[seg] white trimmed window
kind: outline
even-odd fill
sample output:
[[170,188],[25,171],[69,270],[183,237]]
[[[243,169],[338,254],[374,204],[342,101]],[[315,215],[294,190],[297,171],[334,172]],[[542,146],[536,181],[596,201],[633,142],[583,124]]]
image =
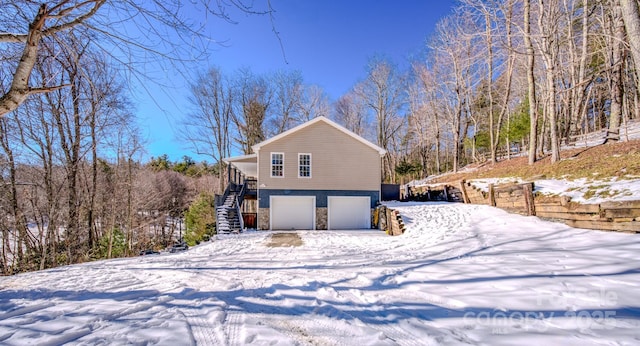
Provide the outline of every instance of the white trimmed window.
[[307,153],[299,153],[298,156],[298,173],[299,173],[298,177],[301,178],[311,178],[311,154]]
[[271,153],[271,177],[284,177],[284,153],[280,153],[274,152],[276,153]]

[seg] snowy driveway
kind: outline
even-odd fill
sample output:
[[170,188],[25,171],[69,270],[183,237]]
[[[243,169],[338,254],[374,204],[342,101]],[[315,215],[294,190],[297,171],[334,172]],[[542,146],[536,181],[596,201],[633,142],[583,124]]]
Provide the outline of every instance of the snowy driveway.
[[268,231],[224,236],[183,253],[95,262],[0,278],[0,344],[15,345],[31,344],[44,345],[72,344],[91,345],[159,344],[168,345],[361,345],[506,344],[640,344],[640,235],[579,230],[529,217],[513,215],[485,206],[454,204],[397,204],[409,228],[405,235],[391,238],[378,231],[349,232],[323,231],[299,233],[305,243],[298,247],[266,247]]

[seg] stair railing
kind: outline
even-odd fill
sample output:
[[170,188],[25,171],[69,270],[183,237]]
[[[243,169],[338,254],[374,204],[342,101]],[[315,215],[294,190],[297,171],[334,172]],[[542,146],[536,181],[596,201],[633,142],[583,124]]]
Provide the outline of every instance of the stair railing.
[[239,185],[241,186],[240,190],[236,195],[236,206],[237,214],[239,218],[241,232],[242,231],[244,230],[244,219],[241,211],[245,196],[247,187],[247,183],[246,178],[243,183],[244,184]]
[[223,205],[227,197],[230,195],[231,191],[231,184],[228,184],[222,196],[218,195],[215,196],[215,206],[216,208]]
[[241,233],[244,229],[244,223],[243,216],[241,211],[241,207],[239,202],[239,198],[236,194],[236,210],[240,226],[240,231]]
[[244,201],[245,195],[250,187],[247,185],[252,182],[255,186],[255,180],[248,181],[248,179],[244,178],[242,184],[237,184],[233,182],[229,182],[222,196],[218,195],[215,196],[216,222],[216,226],[218,223],[218,215],[217,208],[223,205],[227,198],[233,193],[235,194],[235,208],[238,216],[240,227],[240,231],[243,231],[245,227],[244,224],[244,219],[242,213],[242,206]]

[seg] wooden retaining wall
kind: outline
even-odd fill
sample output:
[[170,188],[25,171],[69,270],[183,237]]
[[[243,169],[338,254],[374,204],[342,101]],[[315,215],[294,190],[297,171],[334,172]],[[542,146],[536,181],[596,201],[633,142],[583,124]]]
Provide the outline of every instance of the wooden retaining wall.
[[377,219],[377,226],[380,230],[384,231],[388,234],[393,236],[400,235],[404,233],[406,229],[401,217],[399,211],[382,205],[376,209],[377,217],[373,219]]
[[531,215],[562,222],[572,227],[590,229],[640,233],[640,201],[605,202],[598,204],[583,204],[572,202],[568,196],[546,196],[534,193],[534,183],[490,185],[488,191],[483,191],[464,180],[459,183],[464,203],[491,205],[515,213],[526,215]]

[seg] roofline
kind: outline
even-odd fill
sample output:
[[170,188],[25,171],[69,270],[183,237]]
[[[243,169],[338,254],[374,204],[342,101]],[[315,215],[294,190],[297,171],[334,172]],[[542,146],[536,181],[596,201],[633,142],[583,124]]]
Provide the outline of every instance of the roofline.
[[257,158],[257,154],[251,154],[247,155],[244,155],[231,157],[223,158],[222,161],[228,164],[231,162],[253,158]]
[[314,124],[318,122],[322,121],[346,134],[376,151],[381,155],[379,156],[384,156],[387,152],[386,150],[374,144],[360,136],[331,120],[323,116],[318,116],[318,117],[279,134],[269,139],[252,146],[253,151],[257,153],[260,149],[263,146],[279,140],[291,134]]

